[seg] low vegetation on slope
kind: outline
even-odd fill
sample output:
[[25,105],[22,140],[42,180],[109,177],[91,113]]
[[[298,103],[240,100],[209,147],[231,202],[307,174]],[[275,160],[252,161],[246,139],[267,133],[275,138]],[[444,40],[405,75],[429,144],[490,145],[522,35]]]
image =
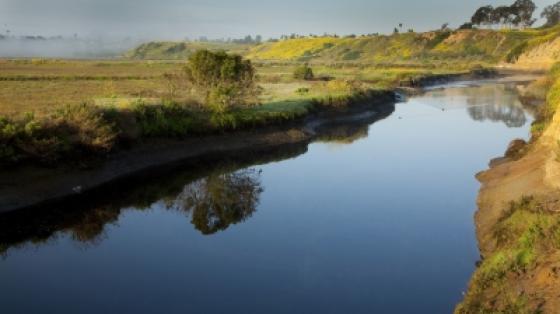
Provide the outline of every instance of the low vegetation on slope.
[[125,54],[126,58],[138,60],[185,60],[196,51],[201,49],[205,49],[213,51],[224,50],[231,53],[244,54],[250,49],[251,45],[247,44],[225,43],[199,42],[149,42],[139,46]]
[[538,36],[538,32],[530,30],[505,30],[501,31],[487,30],[444,30],[435,32],[394,34],[390,36],[383,35],[354,38],[309,38],[286,40],[275,43],[268,43],[253,48],[247,56],[257,60],[282,60],[324,62],[341,62],[346,61],[372,63],[415,63],[451,61],[495,63],[504,60],[508,53],[520,44]]
[[496,243],[496,248],[490,255],[485,257],[473,276],[469,290],[463,302],[456,309],[456,314],[485,313],[555,313],[560,305],[558,298],[558,286],[560,282],[560,215],[552,211],[557,201],[531,197],[524,197],[519,200],[511,203],[494,228],[493,239]]

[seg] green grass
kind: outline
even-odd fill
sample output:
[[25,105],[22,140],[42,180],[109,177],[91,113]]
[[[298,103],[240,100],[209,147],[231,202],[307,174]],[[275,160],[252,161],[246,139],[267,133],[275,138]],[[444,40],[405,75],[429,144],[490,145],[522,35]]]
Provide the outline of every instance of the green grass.
[[[493,229],[493,238],[497,248],[484,259],[472,278],[468,294],[462,304],[458,306],[456,313],[532,313],[537,310],[534,304],[530,307],[526,302],[519,303],[516,287],[512,282],[519,282],[542,262],[547,254],[560,249],[560,216],[544,209],[542,200],[532,197],[524,197],[520,200],[511,203],[508,209]],[[511,307],[515,308],[520,312],[508,312]]]

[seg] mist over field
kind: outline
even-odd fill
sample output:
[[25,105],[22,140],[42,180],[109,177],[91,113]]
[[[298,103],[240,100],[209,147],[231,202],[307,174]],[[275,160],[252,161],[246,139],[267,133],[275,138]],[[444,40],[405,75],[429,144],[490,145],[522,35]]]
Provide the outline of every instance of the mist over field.
[[8,38],[0,39],[0,57],[17,58],[33,58],[37,57],[56,58],[112,58],[120,56],[126,51],[133,48],[141,42],[141,40],[125,39],[125,40],[91,39],[57,38],[27,38]]

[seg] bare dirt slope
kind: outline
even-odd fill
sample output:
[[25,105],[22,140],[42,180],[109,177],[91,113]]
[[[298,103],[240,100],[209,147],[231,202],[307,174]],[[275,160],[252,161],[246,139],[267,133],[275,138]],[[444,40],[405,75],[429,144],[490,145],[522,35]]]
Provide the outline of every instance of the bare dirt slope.
[[484,172],[480,173],[477,177],[482,184],[481,190],[478,199],[479,210],[476,215],[477,232],[482,255],[493,250],[493,241],[488,241],[491,236],[491,230],[506,209],[509,202],[518,200],[521,196],[540,195],[545,196],[560,190],[560,162],[558,162],[560,151],[558,140],[560,133],[560,111],[555,114],[551,124],[530,150],[523,158],[502,163]]
[[560,37],[550,41],[542,44],[529,50],[521,55],[516,63],[516,67],[523,69],[532,70],[546,70],[548,69],[557,62],[560,61]]

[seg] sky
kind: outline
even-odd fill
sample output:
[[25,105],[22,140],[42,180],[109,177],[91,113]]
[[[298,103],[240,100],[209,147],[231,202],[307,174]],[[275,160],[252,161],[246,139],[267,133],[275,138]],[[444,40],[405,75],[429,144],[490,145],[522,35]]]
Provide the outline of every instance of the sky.
[[[71,36],[77,34],[82,37],[173,39],[196,38],[203,35],[212,38],[238,38],[249,34],[253,36],[259,34],[266,38],[294,33],[303,34],[335,33],[340,34],[390,33],[396,25],[403,22],[405,30],[411,28],[417,31],[435,30],[448,21],[451,26],[457,26],[470,19],[475,10],[482,5],[498,5],[511,4],[514,0],[496,1],[480,0],[273,0],[70,0],[0,0],[0,34],[8,29],[15,35]],[[543,8],[559,0],[534,0],[538,7],[536,17]]]

